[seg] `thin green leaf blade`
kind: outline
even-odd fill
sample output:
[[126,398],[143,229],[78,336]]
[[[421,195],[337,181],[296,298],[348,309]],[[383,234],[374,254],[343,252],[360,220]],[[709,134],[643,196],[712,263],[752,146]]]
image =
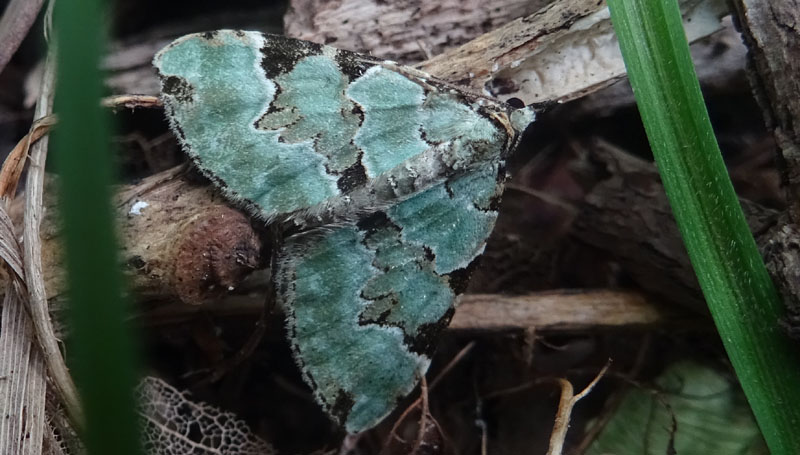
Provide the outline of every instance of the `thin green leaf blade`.
[[61,180],[59,195],[68,283],[70,335],[69,346],[70,366],[80,393],[86,419],[83,440],[89,454],[138,454],[140,443],[133,391],[136,379],[134,347],[130,328],[124,321],[128,313],[122,294],[121,276],[117,260],[117,246],[114,234],[111,201],[112,167],[109,122],[99,103],[103,88],[98,63],[105,36],[101,22],[101,2],[97,0],[80,1],[58,0],[55,13],[58,50],[58,75],[55,105],[60,121],[53,143],[56,164]]
[[691,61],[675,0],[608,0],[612,17],[640,111],[666,191],[694,268],[728,354],[769,447],[774,454],[800,454],[800,366],[795,350],[778,326],[782,311],[782,306],[746,223],[714,138]]

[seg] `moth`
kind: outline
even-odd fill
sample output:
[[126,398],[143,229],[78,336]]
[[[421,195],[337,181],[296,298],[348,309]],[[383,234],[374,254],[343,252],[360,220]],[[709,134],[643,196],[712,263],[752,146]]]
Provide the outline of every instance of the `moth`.
[[504,162],[535,115],[533,107],[517,109],[492,98],[468,92],[409,67],[313,43],[249,31],[222,30],[181,37],[161,50],[153,59],[162,83],[162,96],[169,123],[185,151],[230,201],[267,223],[290,227],[274,258],[272,270],[278,302],[285,310],[287,330],[297,363],[321,407],[351,434],[376,426],[411,391],[428,368],[436,338],[451,319],[457,299],[494,226],[505,175]]

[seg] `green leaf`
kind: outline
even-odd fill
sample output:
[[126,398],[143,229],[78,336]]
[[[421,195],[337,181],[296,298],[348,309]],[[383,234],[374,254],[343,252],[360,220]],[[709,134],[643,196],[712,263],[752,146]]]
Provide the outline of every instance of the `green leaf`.
[[611,419],[587,451],[586,455],[621,454],[661,455],[672,453],[683,455],[706,455],[710,454],[743,455],[767,454],[766,447],[743,395],[737,384],[711,368],[691,362],[679,362],[671,366],[656,381],[655,391],[638,388],[628,391]]

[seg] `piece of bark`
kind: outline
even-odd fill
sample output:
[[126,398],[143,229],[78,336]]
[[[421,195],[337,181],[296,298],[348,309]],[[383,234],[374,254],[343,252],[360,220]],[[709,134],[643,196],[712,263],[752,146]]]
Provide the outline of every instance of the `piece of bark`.
[[[745,75],[746,57],[747,50],[742,41],[730,18],[726,17],[722,22],[724,29],[693,43],[690,48],[692,60],[703,91],[704,96],[721,94],[742,93],[747,83]],[[573,103],[574,115],[594,118],[611,116],[620,109],[635,105],[634,94],[626,77],[604,89],[590,94]]]
[[[261,240],[243,213],[230,207],[207,182],[192,182],[185,173],[177,169],[171,169],[147,178],[137,184],[120,187],[115,198],[116,216],[121,246],[120,258],[128,278],[129,288],[141,299],[165,299],[176,297],[185,303],[198,304],[217,298],[238,286],[244,277],[261,263]],[[55,194],[55,181],[51,180],[46,184],[45,217],[42,223],[42,255],[46,289],[49,299],[60,297],[64,291],[65,278],[60,250],[60,243]]]
[[736,22],[742,33],[743,40],[748,49],[748,63],[747,74],[755,97],[761,108],[766,125],[772,132],[779,150],[777,161],[786,193],[787,216],[782,218],[779,229],[775,229],[766,246],[766,265],[771,274],[788,310],[787,321],[791,335],[800,338],[800,247],[799,234],[800,218],[800,2],[796,0],[777,0],[766,2],[755,0],[737,0],[732,3]]
[[[608,175],[592,188],[573,227],[572,235],[578,240],[610,253],[617,259],[640,287],[658,298],[677,303],[703,313],[708,312],[659,177],[654,165],[625,153],[606,143],[599,142],[590,150],[598,170]],[[779,212],[740,198],[745,217],[759,245],[768,244],[771,234],[769,229],[776,225]]]
[[778,224],[780,228],[773,231],[764,248],[766,266],[782,297],[787,310],[787,314],[784,320],[789,335],[796,339],[800,339],[800,303],[798,297],[800,293],[800,232],[796,224],[786,222],[786,217],[782,217]]
[[445,0],[434,2],[422,0],[344,0],[333,2],[325,0],[292,0],[284,20],[286,36],[330,45],[342,49],[369,54],[407,64],[417,63],[429,56],[439,54],[520,17],[531,14],[553,0],[501,0],[490,2],[478,0]]
[[775,0],[771,1],[749,0],[737,0],[733,2],[738,25],[741,30],[743,39],[749,51],[748,55],[749,61],[748,76],[767,125],[772,130],[781,153],[778,158],[787,192],[790,220],[796,224],[800,223],[800,0]]
[[[459,83],[475,91],[487,93],[500,99],[519,98],[526,104],[568,101],[604,88],[625,76],[625,68],[605,3],[594,0],[572,0],[555,2],[529,16],[515,20],[460,47],[440,54],[418,65],[419,69],[447,80]],[[692,42],[722,29],[721,18],[728,14],[726,4],[721,0],[681,0],[680,5],[687,37]]]

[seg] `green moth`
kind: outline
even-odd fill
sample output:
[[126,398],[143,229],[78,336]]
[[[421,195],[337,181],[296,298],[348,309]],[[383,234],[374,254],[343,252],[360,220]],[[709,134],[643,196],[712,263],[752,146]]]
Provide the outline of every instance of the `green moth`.
[[232,201],[267,223],[278,223],[294,233],[283,240],[272,265],[278,300],[287,313],[287,330],[297,362],[321,406],[350,433],[366,430],[380,422],[415,386],[428,367],[437,336],[452,317],[457,296],[464,291],[469,274],[493,228],[505,177],[504,161],[536,114],[532,108],[517,109],[491,98],[467,92],[411,68],[322,45],[256,32],[222,30],[180,37],[157,54],[154,61],[162,82],[162,95],[171,127],[196,165]]

